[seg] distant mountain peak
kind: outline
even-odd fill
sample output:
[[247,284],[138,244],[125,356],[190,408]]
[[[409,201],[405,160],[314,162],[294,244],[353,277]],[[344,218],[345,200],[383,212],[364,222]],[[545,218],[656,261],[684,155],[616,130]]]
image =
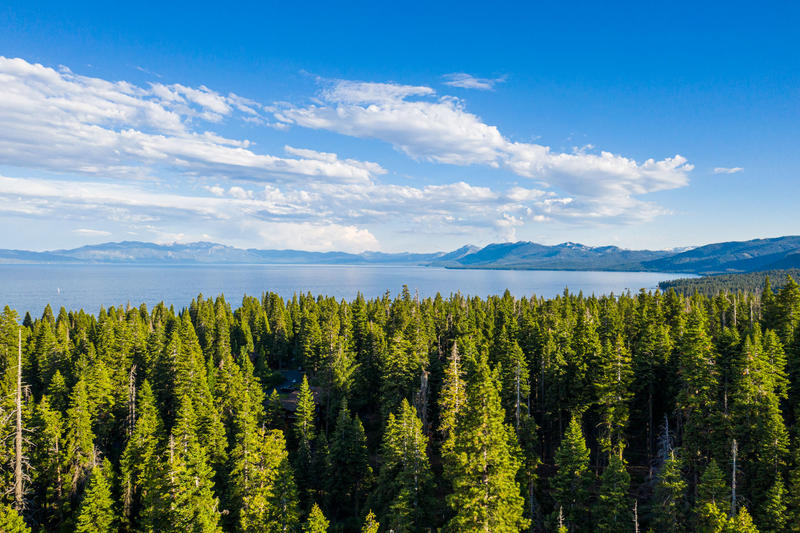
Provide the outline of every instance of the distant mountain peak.
[[586,250],[593,249],[593,247],[592,247],[578,243],[569,241],[568,241],[555,246],[565,248],[579,249]]
[[374,264],[419,265],[453,268],[510,269],[652,271],[702,273],[743,272],[800,266],[800,236],[785,236],[775,238],[717,243],[675,250],[630,250],[612,246],[589,246],[569,241],[552,246],[526,241],[492,243],[482,247],[466,245],[450,252],[422,253],[400,253],[366,252],[361,253],[247,249],[206,241],[164,244],[139,241],[106,242],[69,249],[40,252],[17,250],[0,250],[0,263],[90,263],[133,264]]

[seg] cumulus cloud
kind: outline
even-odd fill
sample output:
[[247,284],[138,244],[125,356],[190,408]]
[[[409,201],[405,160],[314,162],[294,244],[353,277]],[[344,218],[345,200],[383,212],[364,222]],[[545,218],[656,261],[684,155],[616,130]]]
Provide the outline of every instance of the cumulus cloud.
[[716,167],[713,172],[716,174],[732,174],[740,172],[744,170],[742,167]]
[[[554,216],[569,216],[562,212],[572,201],[567,198],[559,198],[548,192],[518,187],[502,192],[462,182],[420,187],[376,183],[362,184],[311,183],[304,190],[267,184],[261,187],[215,186],[202,188],[200,193],[183,193],[160,190],[148,182],[110,182],[6,177],[0,176],[0,215],[24,214],[30,217],[79,221],[98,218],[142,228],[162,239],[181,232],[196,232],[206,225],[231,234],[245,234],[259,246],[300,247],[307,249],[337,249],[325,246],[338,231],[340,237],[337,243],[350,249],[357,247],[357,237],[364,237],[361,249],[378,249],[379,245],[369,227],[393,225],[414,233],[472,235],[489,230],[491,238],[505,238],[523,221],[541,221]],[[100,236],[82,230],[84,236]]]
[[492,79],[490,78],[478,78],[466,73],[451,73],[443,76],[445,80],[444,84],[449,86],[469,89],[484,90],[493,90],[496,84],[504,82],[507,78],[504,76]]
[[248,221],[244,227],[258,234],[260,242],[267,248],[285,248],[287,243],[298,243],[302,249],[313,250],[360,252],[379,249],[379,243],[376,237],[366,228],[360,228],[354,225],[326,224],[317,224],[308,222],[292,223],[279,223],[259,221]]
[[203,122],[213,124],[229,118],[252,118],[265,121],[264,106],[234,94],[224,96],[204,86],[193,88],[178,84],[167,85],[156,82],[147,87],[77,75],[65,68],[58,70],[22,60],[0,57],[0,157],[6,165],[112,177],[145,177],[170,171],[191,175],[214,175],[231,178],[278,180],[315,178],[338,181],[367,181],[375,173],[384,172],[379,164],[352,160],[282,157],[256,152],[249,140],[227,138],[196,127]]
[[653,157],[642,162],[606,151],[592,152],[589,147],[565,153],[540,144],[515,142],[502,135],[497,127],[486,123],[474,114],[467,111],[461,100],[447,96],[438,97],[431,88],[400,85],[340,81],[320,92],[321,102],[306,106],[285,105],[274,113],[278,121],[308,128],[328,130],[355,137],[377,139],[387,142],[411,157],[432,162],[463,166],[477,164],[506,169],[520,176],[536,179],[547,187],[579,200],[582,206],[604,205],[603,213],[625,214],[626,209],[639,209],[650,205],[637,200],[635,196],[686,186],[688,182],[688,173],[694,168],[683,156],[677,155],[658,160]]
[[[167,240],[221,236],[221,240],[263,247],[358,250],[381,248],[376,235],[410,234],[455,235],[468,240],[513,239],[521,228],[552,222],[575,223],[639,222],[667,212],[641,196],[685,185],[692,167],[681,155],[641,161],[588,147],[562,153],[543,145],[513,141],[469,111],[462,100],[438,94],[430,87],[389,83],[327,82],[312,105],[264,104],[230,93],[226,95],[204,86],[158,83],[139,85],[77,75],[66,68],[55,69],[21,60],[0,57],[0,157],[5,169],[22,168],[28,177],[0,177],[0,215],[69,221],[69,232],[86,237],[112,237],[109,231],[86,228],[87,223]],[[250,140],[220,135],[211,129],[239,120],[280,128],[298,126],[387,142],[413,159],[455,166],[456,176],[423,185],[413,181],[396,183],[380,163],[343,157],[333,152],[286,145],[279,155],[264,153]],[[472,164],[493,167],[523,183],[475,184],[462,168]]]

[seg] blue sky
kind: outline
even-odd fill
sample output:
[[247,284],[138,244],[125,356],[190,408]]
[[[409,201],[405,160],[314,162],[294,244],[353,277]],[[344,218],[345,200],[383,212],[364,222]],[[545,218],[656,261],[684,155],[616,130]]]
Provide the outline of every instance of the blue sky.
[[5,2],[0,7],[0,203],[1,248],[54,249],[112,240],[181,241],[207,240],[245,247],[335,250],[433,251],[506,240],[532,240],[548,244],[568,241],[633,248],[664,248],[798,233],[800,38],[797,3],[540,3],[295,3],[220,4]]

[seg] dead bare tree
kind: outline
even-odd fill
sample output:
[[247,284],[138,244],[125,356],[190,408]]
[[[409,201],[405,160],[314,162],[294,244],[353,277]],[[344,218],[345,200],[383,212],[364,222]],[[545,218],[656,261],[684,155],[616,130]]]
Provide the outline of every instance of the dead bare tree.
[[28,462],[27,458],[23,455],[23,443],[26,442],[22,420],[23,395],[22,374],[21,326],[18,330],[18,347],[16,371],[15,401],[14,462],[14,482],[13,486],[14,500],[14,508],[20,513],[27,507],[27,503],[25,499],[25,483],[30,480],[26,473]]

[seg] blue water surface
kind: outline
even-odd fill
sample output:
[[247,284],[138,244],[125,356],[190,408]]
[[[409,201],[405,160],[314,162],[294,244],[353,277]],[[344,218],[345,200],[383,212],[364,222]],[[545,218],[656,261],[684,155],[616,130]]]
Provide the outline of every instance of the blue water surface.
[[684,274],[641,272],[468,270],[410,266],[248,265],[185,265],[175,266],[153,265],[57,265],[53,264],[0,265],[0,307],[8,305],[23,315],[27,310],[37,317],[48,302],[56,312],[62,306],[69,310],[81,309],[96,314],[101,307],[146,303],[150,307],[162,301],[177,308],[185,307],[199,293],[209,296],[223,295],[236,308],[244,294],[258,296],[270,290],[288,298],[303,291],[351,300],[360,292],[367,298],[378,297],[389,291],[395,295],[406,285],[422,297],[435,296],[437,292],[446,297],[453,293],[485,297],[494,294],[501,294],[507,289],[517,297],[534,295],[552,297],[569,288],[570,292],[599,295],[656,288],[659,281],[688,276]]

